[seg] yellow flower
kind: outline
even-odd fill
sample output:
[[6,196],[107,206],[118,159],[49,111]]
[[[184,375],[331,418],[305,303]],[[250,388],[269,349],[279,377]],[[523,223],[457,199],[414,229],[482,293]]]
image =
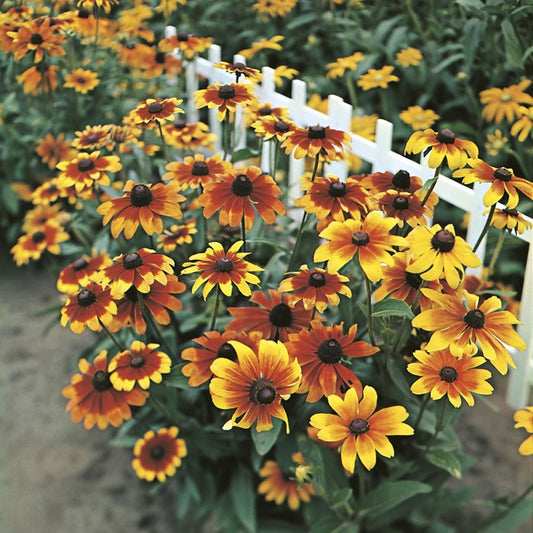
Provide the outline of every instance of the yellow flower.
[[391,65],[386,65],[379,69],[369,69],[367,73],[363,74],[357,82],[357,85],[361,87],[365,91],[375,88],[387,88],[389,83],[399,81],[398,76],[391,74],[395,67]]
[[419,50],[412,47],[407,48],[402,50],[396,54],[396,58],[398,63],[405,67],[411,66],[415,66],[419,65],[421,60],[423,57],[422,53]]
[[258,41],[253,42],[251,47],[240,51],[238,53],[247,59],[251,59],[257,53],[262,50],[269,49],[278,51],[282,50],[282,46],[279,43],[284,39],[284,35],[276,35],[268,39],[264,38]]
[[514,420],[516,423],[514,427],[517,428],[523,428],[530,434],[521,444],[518,450],[521,455],[533,455],[533,406],[529,406],[515,412],[514,416]]
[[65,80],[64,87],[68,88],[72,88],[77,92],[84,94],[93,89],[98,85],[100,81],[96,72],[90,70],[86,70],[81,68],[76,68],[73,72],[66,75]]
[[[503,148],[504,148],[508,141],[508,137],[503,137],[502,133],[500,129],[496,129],[494,134],[487,134],[487,143],[485,143],[485,147],[489,155],[494,156],[498,155]],[[517,123],[515,123],[511,129],[512,131]],[[533,119],[532,122],[533,125]]]
[[279,87],[283,84],[283,78],[289,79],[289,80],[293,79],[295,75],[299,73],[299,71],[293,68],[283,65],[279,65],[281,66],[276,67],[274,71],[275,84]]
[[[503,209],[495,209],[491,221],[491,225],[499,229],[507,229],[510,233],[513,229],[516,234],[522,234],[525,230],[533,227],[533,223],[525,219],[522,214],[518,212],[516,208],[509,208],[507,207]],[[483,215],[489,214],[490,208],[483,213]]]
[[420,130],[430,128],[436,120],[440,119],[440,116],[430,109],[424,109],[420,106],[416,105],[414,106],[410,106],[399,114],[399,118],[405,123],[411,126],[413,130]]
[[365,59],[365,55],[360,52],[356,52],[350,56],[339,58],[334,62],[327,64],[328,74],[327,72],[327,77],[332,79],[344,76],[346,70],[355,71],[358,63]]
[[282,17],[288,14],[293,8],[297,4],[298,0],[257,0],[252,7],[256,10],[266,18],[270,16],[271,17],[281,16]]
[[369,115],[359,116],[354,116],[351,121],[350,127],[350,131],[362,137],[371,141],[375,141],[375,133],[378,116],[379,115],[373,114]]
[[533,106],[528,108],[521,106],[518,108],[521,118],[512,125],[510,131],[511,135],[516,136],[520,142],[524,142],[530,133],[533,126]]
[[505,117],[509,123],[520,116],[519,104],[533,104],[533,97],[523,91],[531,85],[531,80],[526,79],[521,82],[502,89],[498,88],[492,88],[480,92],[480,102],[485,105],[482,111],[482,116],[488,121],[492,121],[499,124]]

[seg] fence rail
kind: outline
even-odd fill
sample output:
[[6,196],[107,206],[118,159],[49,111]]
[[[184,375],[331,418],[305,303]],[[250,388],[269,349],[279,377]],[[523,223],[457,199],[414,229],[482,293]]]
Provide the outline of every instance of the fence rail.
[[[304,81],[292,80],[290,97],[279,93],[275,90],[274,69],[263,66],[261,83],[257,85],[255,92],[261,102],[288,108],[291,120],[301,127],[318,124],[349,132],[353,110],[351,105],[336,95],[328,96],[328,113],[324,114],[307,106],[307,89]],[[530,401],[530,389],[533,385],[533,232],[531,229],[516,237],[529,243],[519,318],[521,323],[517,328],[518,332],[528,345],[524,352],[511,350],[517,369],[510,371],[507,392],[507,403],[515,409],[522,407]],[[385,120],[377,119],[375,141],[370,141],[351,132],[351,152],[372,165],[372,172],[396,172],[401,169],[426,181],[434,176],[434,169],[429,168],[423,156],[419,163],[392,151],[393,124]],[[440,175],[435,191],[441,199],[470,214],[465,241],[473,245],[481,233],[485,220],[483,213],[486,209],[482,200],[487,184],[476,183],[472,189],[444,175]],[[199,116],[192,100],[193,92],[198,89],[199,77],[207,78],[208,82],[232,83],[235,76],[213,65],[221,60],[221,47],[212,44],[208,54],[208,59],[198,58],[188,64],[186,72],[186,88],[188,96],[186,111],[189,121],[197,121]],[[289,168],[289,181],[291,190],[299,191],[299,180],[303,173],[304,161],[291,158]],[[245,126],[242,108],[236,110],[237,148],[245,146]],[[340,161],[328,164],[327,172],[344,179],[347,175],[346,165]],[[217,118],[215,109],[209,109],[209,128],[221,139],[221,125]],[[261,159],[263,170],[268,171],[269,159],[269,143],[265,143]],[[486,253],[486,237],[475,253],[483,260]],[[167,37],[176,33],[175,27],[166,27]],[[234,56],[233,62],[246,62],[242,56]],[[506,207],[498,203],[499,208]],[[222,150],[219,144],[216,149]]]

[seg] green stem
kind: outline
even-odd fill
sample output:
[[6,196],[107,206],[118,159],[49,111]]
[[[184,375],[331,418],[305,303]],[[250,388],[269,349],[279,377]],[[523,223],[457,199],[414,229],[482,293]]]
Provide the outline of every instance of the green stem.
[[215,328],[218,310],[220,302],[220,288],[218,284],[217,284],[215,300],[212,317],[211,319],[209,331],[213,331]]
[[479,237],[478,238],[472,250],[475,253],[479,247],[489,229],[492,218],[496,208],[496,204],[493,204],[490,209],[487,219]]
[[426,394],[423,400],[415,422],[413,426],[413,427],[415,434],[422,419],[423,414],[429,402],[430,398],[430,393]]
[[231,130],[230,117],[230,113],[231,112],[227,111],[224,121],[223,144],[224,154],[223,158],[225,161],[230,153],[230,144]]
[[247,252],[246,239],[246,220],[244,212],[241,221],[241,239],[243,242],[243,246],[242,250],[243,252]]
[[158,126],[159,132],[161,138],[164,156],[164,157],[168,164],[170,161],[166,142],[165,141],[164,134],[161,123],[160,121],[156,119],[156,122]]
[[370,281],[367,276],[363,273],[365,281],[366,289],[366,299],[368,318],[368,332],[372,345],[377,346],[376,341],[374,335],[373,327],[372,310],[371,298],[372,290]]
[[439,175],[440,175],[440,170],[442,165],[439,165],[435,170],[434,174],[433,181],[426,191],[426,194],[421,203],[421,207],[423,207],[426,203],[434,189],[437,183]]
[[117,340],[114,336],[109,330],[102,322],[99,318],[98,321],[102,328],[107,334],[110,338],[116,347],[120,352],[124,351],[124,349]]
[[503,243],[505,239],[506,235],[506,229],[502,229],[495,248],[493,253],[487,270],[486,276],[487,280],[493,273],[494,267],[502,249]]
[[356,93],[351,74],[349,73],[346,77],[346,85],[348,90],[350,101],[351,104],[353,109],[356,109],[357,103],[357,98]]

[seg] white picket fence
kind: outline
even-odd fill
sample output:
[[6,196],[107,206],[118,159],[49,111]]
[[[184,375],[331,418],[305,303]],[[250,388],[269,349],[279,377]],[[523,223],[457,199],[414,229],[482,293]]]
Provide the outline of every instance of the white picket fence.
[[[328,96],[328,115],[306,106],[307,94],[305,81],[292,80],[290,98],[275,91],[274,69],[263,66],[261,83],[257,85],[255,92],[261,102],[269,103],[273,106],[289,108],[290,119],[302,127],[318,124],[349,132],[352,115],[352,106],[336,95]],[[511,371],[508,379],[507,402],[514,409],[527,405],[530,400],[530,389],[533,385],[533,231],[529,230],[516,237],[529,243],[519,320],[518,332],[528,345],[523,353],[510,349],[517,368]],[[423,156],[419,163],[392,151],[393,125],[385,120],[378,118],[374,143],[352,133],[350,151],[372,165],[372,172],[387,171],[394,173],[401,169],[425,180],[434,177],[434,170],[428,167]],[[466,238],[471,245],[475,243],[485,223],[483,195],[489,186],[476,183],[472,189],[444,175],[440,175],[435,191],[441,199],[470,214]],[[197,121],[199,114],[192,100],[192,95],[199,85],[199,77],[205,78],[209,82],[232,83],[236,76],[213,66],[222,59],[219,45],[212,45],[208,53],[208,59],[197,58],[186,66],[186,86],[188,97],[186,112],[189,123]],[[303,173],[304,161],[291,158],[289,169],[289,182],[295,198],[299,191],[299,180]],[[246,140],[242,108],[237,108],[236,118],[237,142],[236,148],[244,148]],[[216,116],[216,109],[209,109],[209,125],[211,130],[221,140],[221,125]],[[327,172],[338,176],[342,179],[347,176],[346,165],[340,161],[328,165]],[[265,143],[261,160],[262,170],[269,171],[269,143]],[[476,254],[483,259],[486,251],[484,239]],[[176,33],[175,27],[166,27],[166,37]],[[232,62],[247,63],[242,56],[234,56]],[[220,144],[216,148],[222,150]]]

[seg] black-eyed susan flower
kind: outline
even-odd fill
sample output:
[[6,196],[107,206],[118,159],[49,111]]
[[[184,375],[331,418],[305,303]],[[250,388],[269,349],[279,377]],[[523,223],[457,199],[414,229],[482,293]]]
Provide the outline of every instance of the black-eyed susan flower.
[[289,272],[292,276],[281,281],[278,288],[279,292],[291,292],[294,301],[301,301],[305,309],[308,310],[316,308],[318,312],[323,312],[329,304],[335,307],[339,305],[340,301],[339,295],[341,294],[351,299],[352,294],[350,289],[346,283],[349,282],[349,278],[338,273],[333,273],[321,268],[316,267],[312,270],[303,264],[298,272]]
[[42,162],[46,164],[51,169],[55,169],[57,164],[61,161],[66,160],[70,160],[75,154],[75,150],[70,146],[70,142],[65,139],[65,133],[59,133],[56,138],[52,133],[47,133],[43,138],[39,139],[35,150]]
[[505,117],[508,122],[513,122],[520,114],[519,108],[521,104],[533,105],[533,97],[524,91],[530,86],[532,80],[526,79],[517,84],[514,84],[504,88],[492,88],[480,91],[480,102],[485,105],[482,111],[482,115],[487,121],[491,122],[500,123]]
[[256,0],[251,8],[255,9],[259,13],[266,16],[275,17],[279,16],[282,17],[288,14],[294,7],[297,3],[298,0]]
[[357,82],[357,85],[361,87],[363,91],[366,91],[375,88],[379,88],[386,89],[390,83],[399,81],[399,77],[393,74],[394,66],[390,65],[386,65],[379,69],[369,69],[364,75],[363,73]]
[[421,130],[430,128],[441,116],[430,109],[424,109],[420,106],[416,105],[414,106],[410,106],[399,114],[400,119],[414,130]]
[[366,139],[373,141],[375,140],[375,133],[378,116],[377,114],[372,114],[370,115],[356,115],[351,119],[350,126],[350,131]]
[[466,163],[468,157],[477,158],[479,151],[476,145],[471,141],[459,139],[455,135],[450,129],[445,128],[436,132],[430,128],[423,131],[415,131],[408,140],[404,152],[408,154],[424,152],[429,151],[428,167],[432,168],[436,168],[440,166],[446,157],[448,167],[453,170],[458,168],[462,168]]
[[158,482],[164,482],[167,477],[173,476],[187,454],[187,450],[185,441],[177,437],[179,430],[175,425],[171,427],[158,429],[157,433],[152,430],[147,431],[142,438],[135,443],[133,451],[135,457],[131,463],[138,477],[149,481],[153,481],[157,478]]
[[[113,125],[87,125],[83,130],[75,132],[76,137],[72,142],[72,146],[83,151],[100,149],[106,146],[109,142],[109,135]],[[68,159],[64,157],[60,159]]]
[[[294,511],[298,510],[302,502],[308,503],[315,494],[315,492],[310,482],[305,482],[301,483],[291,472],[285,472],[276,461],[271,460],[267,460],[258,472],[260,477],[263,478],[257,489],[259,494],[264,494],[266,501],[274,501],[276,505],[282,505],[286,500],[290,509]],[[292,460],[300,466],[305,466],[305,462],[300,451],[291,455]]]
[[337,271],[357,255],[359,263],[369,280],[376,282],[382,279],[382,262],[390,266],[394,263],[391,254],[395,252],[394,246],[405,247],[408,241],[404,238],[389,233],[396,224],[396,220],[392,218],[384,218],[379,211],[371,211],[364,220],[356,219],[348,219],[343,222],[334,221],[318,235],[328,241],[317,248],[314,254],[314,262],[328,261],[328,271]]
[[121,390],[130,391],[137,385],[144,390],[148,389],[151,382],[158,383],[162,382],[162,374],[166,374],[170,372],[171,368],[171,359],[167,354],[159,350],[159,344],[152,343],[146,344],[140,341],[136,340],[131,343],[130,348],[115,355],[109,363],[108,369],[110,381],[116,390]]
[[99,85],[100,81],[96,72],[86,69],[78,68],[65,76],[64,88],[73,88],[77,93],[85,94]]
[[111,234],[115,239],[123,231],[126,239],[131,239],[140,224],[147,235],[160,234],[163,230],[162,216],[167,216],[176,219],[182,218],[182,213],[178,203],[187,199],[178,193],[179,186],[177,182],[163,183],[157,183],[153,185],[139,183],[137,184],[132,180],[128,180],[123,189],[125,195],[119,198],[115,198],[107,201],[98,206],[97,212],[103,216],[103,226],[107,225],[111,220]]
[[513,170],[505,167],[494,167],[480,159],[468,159],[467,163],[470,168],[464,168],[456,170],[452,176],[462,178],[463,183],[468,184],[478,182],[491,184],[483,198],[483,202],[485,206],[490,206],[496,203],[507,195],[506,205],[510,208],[514,208],[518,205],[519,197],[517,189],[530,199],[533,199],[533,182],[526,180],[526,179],[515,176]]
[[23,93],[28,94],[37,95],[39,91],[46,93],[48,93],[56,90],[58,84],[57,75],[58,65],[51,65],[47,66],[40,63],[27,69],[17,77],[17,82],[23,86]]
[[313,311],[304,307],[303,302],[299,301],[289,294],[285,295],[278,291],[269,288],[267,292],[255,291],[248,300],[258,306],[229,307],[228,311],[234,319],[225,327],[229,330],[240,331],[260,331],[264,339],[279,340],[286,342],[289,338],[289,333],[295,333],[309,326]]
[[[511,209],[507,207],[503,209],[496,208],[492,216],[491,225],[499,229],[506,229],[510,232],[514,231],[517,234],[522,234],[525,230],[533,227],[533,225],[530,221],[525,219],[523,215],[515,208]],[[483,214],[488,214],[490,210],[486,210]]]
[[167,144],[176,148],[190,151],[194,151],[202,149],[206,149],[210,151],[214,150],[214,143],[216,136],[209,131],[209,126],[203,122],[189,123],[183,120],[178,120],[172,123],[167,123],[163,125],[163,129]]
[[246,229],[250,229],[253,225],[256,211],[264,221],[270,224],[275,222],[276,214],[285,214],[285,205],[276,197],[281,195],[281,190],[271,176],[262,172],[261,168],[254,166],[237,169],[229,173],[216,176],[216,180],[205,184],[204,191],[199,198],[199,204],[204,207],[203,214],[208,220],[215,212],[220,210],[219,215],[219,221],[222,226],[227,225],[234,227],[239,225],[243,221]]
[[77,293],[69,296],[65,304],[61,309],[61,315],[60,324],[65,327],[69,324],[72,331],[78,334],[83,332],[87,327],[94,331],[101,331],[103,326],[108,326],[112,321],[117,312],[117,306],[111,295],[110,290],[102,287],[101,285],[95,282],[89,282],[86,287],[81,288]]
[[[62,225],[66,223],[70,220],[70,214],[60,208],[63,207],[59,204],[48,205],[38,204],[35,207],[26,212],[24,216],[24,220],[22,226],[22,230],[27,233],[32,233],[49,225]],[[28,199],[31,202],[31,193]]]
[[493,134],[487,134],[487,142],[485,143],[485,147],[489,155],[493,156],[497,156],[505,147],[508,143],[508,138],[503,135],[501,129],[496,129]]
[[45,251],[56,255],[61,252],[60,243],[69,240],[70,236],[59,224],[50,222],[44,225],[28,234],[24,234],[20,236],[15,244],[10,250],[17,265],[20,266],[27,263],[31,260],[38,260]]
[[159,42],[159,49],[164,52],[173,52],[176,48],[180,51],[183,57],[190,59],[209,48],[212,43],[212,38],[208,37],[202,37],[192,34],[190,34],[185,31],[179,31],[176,35],[165,38]]
[[173,274],[173,270],[174,260],[166,255],[157,253],[153,250],[148,248],[142,248],[135,252],[124,253],[113,258],[113,264],[105,267],[101,272],[99,279],[106,286],[110,286],[113,297],[126,292],[133,285],[140,293],[146,293],[150,291],[150,287],[156,280],[164,286],[167,282],[167,274]]
[[52,204],[58,200],[62,191],[58,186],[57,182],[57,178],[51,178],[44,182],[33,191],[31,196],[31,200],[34,205],[48,205]]
[[264,138],[266,140],[275,139],[279,142],[283,141],[289,132],[297,128],[296,124],[288,119],[283,119],[273,116],[267,116],[256,120],[251,125],[257,136]]
[[275,35],[270,38],[263,38],[258,41],[253,42],[250,48],[240,50],[237,54],[241,55],[247,59],[251,59],[254,55],[263,50],[270,50],[281,51],[283,46],[279,43],[286,38],[282,35]]
[[311,416],[310,425],[318,429],[317,437],[320,441],[329,442],[337,442],[342,441],[341,450],[341,461],[343,466],[348,472],[353,473],[358,458],[367,470],[373,469],[376,464],[376,452],[385,457],[394,457],[394,449],[388,436],[411,435],[415,432],[413,428],[404,422],[409,415],[405,408],[399,405],[387,407],[376,411],[377,403],[377,394],[374,388],[370,386],[365,386],[360,400],[355,389],[351,388],[347,391],[344,398],[334,395],[328,396],[328,403],[336,414],[317,413]]
[[215,84],[210,85],[205,89],[201,89],[194,92],[194,101],[199,109],[207,106],[210,109],[217,108],[217,117],[220,121],[224,120],[227,112],[235,112],[237,105],[244,107],[258,100],[253,93],[253,86],[245,83],[239,83],[221,84],[215,81]]
[[112,261],[105,251],[98,252],[94,249],[91,256],[85,254],[74,261],[60,271],[56,284],[58,291],[68,294],[72,294],[78,292],[79,288],[87,286],[88,283],[95,280],[99,271],[112,263]]
[[407,365],[408,372],[419,377],[411,386],[411,392],[418,395],[429,393],[432,400],[438,400],[446,395],[451,404],[457,408],[461,407],[462,397],[470,407],[474,405],[474,398],[472,393],[487,395],[493,394],[493,387],[486,380],[490,378],[491,374],[488,370],[477,368],[486,362],[484,357],[466,357],[459,358],[455,356],[446,348],[429,353],[424,350],[417,350],[412,354],[417,361]]
[[155,9],[155,11],[163,13],[165,20],[174,12],[178,9],[178,5],[186,5],[187,0],[163,0],[158,3],[158,5]]
[[438,223],[431,227],[423,225],[415,227],[407,237],[410,249],[416,257],[407,268],[408,272],[419,274],[422,279],[429,281],[444,278],[451,288],[456,289],[460,284],[464,276],[465,267],[478,268],[481,264],[481,259],[472,251],[472,247],[461,238],[455,234],[455,230],[452,224],[447,224],[443,230]]
[[210,383],[209,388],[213,402],[219,409],[235,409],[230,420],[224,425],[224,429],[235,427],[249,429],[257,420],[256,427],[257,432],[267,431],[273,427],[272,417],[278,418],[285,422],[287,434],[289,430],[289,421],[281,400],[286,400],[297,390],[301,376],[301,369],[296,359],[290,358],[284,343],[261,339],[257,352],[237,341],[229,341],[237,353],[236,362],[226,358],[217,358],[210,367],[214,375]]
[[335,394],[340,395],[352,386],[357,392],[358,397],[362,395],[363,389],[360,380],[344,362],[352,358],[369,356],[380,350],[364,341],[356,341],[357,325],[353,324],[345,335],[343,328],[343,323],[324,327],[320,322],[313,321],[310,329],[302,329],[299,333],[289,335],[289,342],[285,344],[290,356],[297,358],[302,370],[302,379],[297,393],[307,393],[306,401],[312,403],[316,402],[324,396]]
[[[528,137],[533,127],[533,105],[529,107],[521,106],[519,108],[519,113],[518,120],[512,124],[510,130],[510,134],[517,137],[519,142],[524,142]],[[496,133],[500,130],[496,130],[495,134]]]
[[118,428],[125,420],[130,420],[132,415],[130,406],[143,406],[149,394],[137,387],[129,391],[119,391],[113,388],[109,375],[106,350],[102,350],[95,358],[93,364],[83,358],[78,363],[80,372],[73,376],[69,385],[63,389],[62,395],[69,399],[66,410],[71,412],[71,418],[76,423],[83,421],[85,429],[90,429],[96,425],[100,429],[104,429],[111,425]]
[[164,230],[162,234],[157,237],[158,248],[163,248],[164,253],[169,253],[175,250],[177,246],[180,246],[186,244],[191,244],[193,241],[193,235],[198,232],[195,219],[188,219],[185,223],[180,225],[174,224],[170,226],[170,228]]
[[179,106],[182,102],[182,100],[174,97],[168,98],[149,98],[144,101],[139,103],[133,111],[136,123],[147,125],[156,122],[173,121],[176,113],[185,113]]
[[412,47],[408,47],[397,52],[395,56],[398,63],[404,67],[414,66],[418,66],[423,57],[421,51],[417,49]]
[[416,192],[412,193],[401,192],[391,190],[377,195],[377,200],[379,205],[379,209],[383,211],[386,217],[391,217],[396,219],[399,227],[402,228],[405,223],[412,227],[419,225],[425,225],[427,221],[426,217],[431,218],[433,214],[433,210],[428,202],[423,204],[425,193]]
[[317,125],[306,128],[297,128],[288,132],[280,146],[285,149],[286,154],[292,154],[296,159],[300,159],[306,156],[315,157],[319,155],[325,159],[331,160],[335,159],[338,153],[343,154],[344,148],[349,146],[350,142],[350,136],[345,132],[317,124]]
[[187,156],[181,161],[174,161],[167,164],[165,168],[169,171],[162,176],[162,180],[171,180],[176,181],[179,185],[179,190],[183,190],[188,188],[195,189],[200,186],[205,187],[206,184],[215,181],[217,175],[229,173],[232,169],[231,163],[222,159],[222,154],[215,154],[210,157],[206,157],[202,154],[196,154],[193,156]]
[[237,241],[226,252],[221,244],[217,242],[211,242],[205,252],[192,255],[187,262],[183,263],[184,268],[181,274],[200,273],[192,288],[193,294],[204,282],[203,295],[204,301],[212,289],[217,285],[226,296],[231,296],[233,284],[244,296],[249,296],[251,292],[249,284],[259,284],[260,280],[253,272],[263,271],[263,269],[243,259],[250,253],[237,251],[243,246],[243,241]]
[[182,368],[182,374],[189,378],[188,383],[191,387],[196,387],[210,380],[213,375],[210,368],[214,360],[220,357],[228,358],[234,361],[237,359],[237,354],[233,346],[228,342],[234,340],[244,344],[249,347],[255,352],[257,351],[261,337],[261,332],[251,332],[249,333],[228,330],[222,333],[215,331],[207,331],[200,337],[192,340],[201,347],[194,346],[189,347],[182,351],[181,358],[186,361],[191,361]]
[[234,63],[230,63],[225,61],[221,61],[212,65],[216,68],[222,69],[227,72],[235,74],[236,80],[234,81],[238,82],[240,77],[242,76],[249,79],[254,82],[258,82],[261,81],[262,75],[260,70],[250,67],[239,61]]
[[355,52],[355,53],[349,56],[339,58],[335,61],[327,64],[326,67],[328,71],[326,77],[333,79],[338,78],[344,76],[346,69],[353,72],[357,69],[357,64],[365,59],[365,55],[358,51]]
[[112,6],[118,4],[120,0],[78,0],[77,6],[92,12],[96,8],[102,8],[106,13],[110,13]]
[[99,151],[89,153],[85,152],[79,152],[74,158],[69,161],[62,161],[56,166],[60,171],[58,178],[58,186],[62,188],[67,187],[74,186],[78,192],[91,187],[96,184],[106,186],[110,185],[110,179],[108,173],[119,171],[122,167],[119,157],[114,155],[106,156],[101,156]]
[[246,124],[249,125],[253,123],[257,120],[261,120],[268,117],[277,119],[278,120],[286,120],[289,116],[289,111],[287,107],[275,107],[269,102],[261,102],[257,101],[252,103],[245,108],[245,114]]
[[511,312],[503,309],[501,300],[496,295],[483,300],[478,296],[462,290],[460,294],[449,295],[430,289],[421,289],[425,296],[433,300],[434,304],[433,308],[422,312],[413,319],[412,326],[433,332],[425,350],[431,352],[448,348],[455,357],[472,356],[478,352],[478,344],[484,356],[502,374],[506,374],[508,370],[508,364],[515,369],[515,365],[504,343],[521,351],[526,349],[526,344],[512,326],[520,323]]
[[520,454],[526,456],[533,455],[533,406],[527,406],[515,412],[513,416],[515,423],[515,428],[523,428],[530,434],[520,445],[518,450]]
[[361,176],[359,180],[361,185],[369,190],[371,193],[376,194],[387,192],[389,190],[395,190],[399,192],[403,192],[414,193],[422,187],[423,183],[421,178],[416,176],[410,175],[410,173],[404,170],[400,170],[395,173],[389,172],[376,172]]
[[300,72],[294,68],[283,65],[278,65],[274,70],[274,79],[276,87],[282,87],[284,78],[285,79],[291,80]]

